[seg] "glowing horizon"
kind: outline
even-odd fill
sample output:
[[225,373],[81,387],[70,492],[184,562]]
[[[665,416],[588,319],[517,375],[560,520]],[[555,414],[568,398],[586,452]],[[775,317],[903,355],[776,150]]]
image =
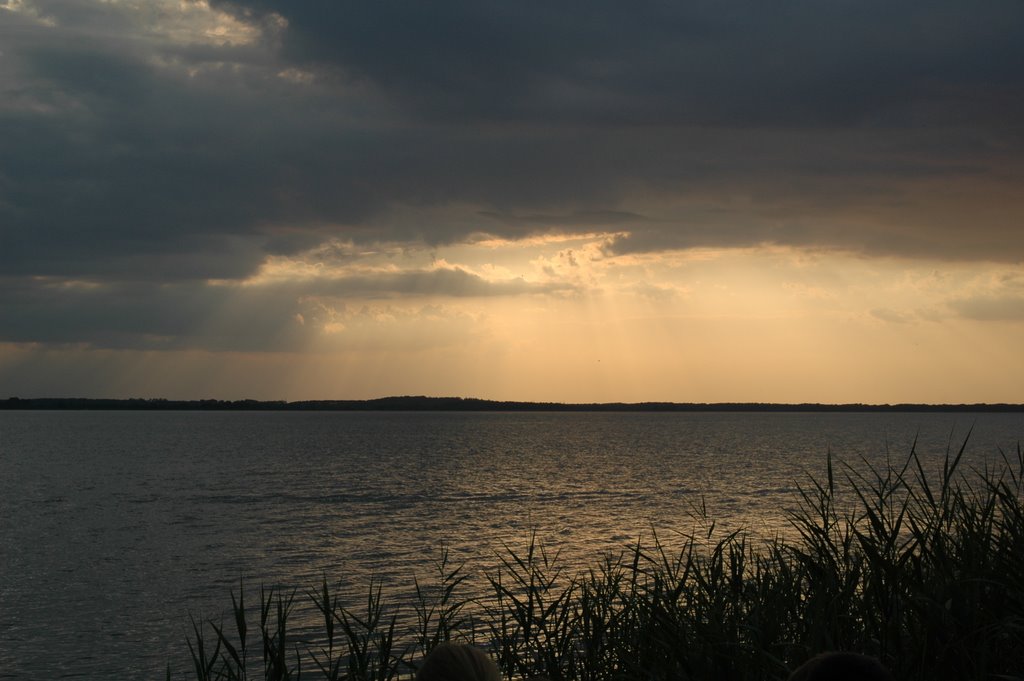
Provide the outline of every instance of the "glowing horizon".
[[1023,75],[1007,66],[1024,59],[1022,5],[998,0],[984,12],[947,3],[916,9],[867,4],[857,11],[798,1],[786,16],[753,2],[737,15],[714,7],[611,7],[580,24],[581,7],[563,6],[541,15],[440,5],[433,9],[376,7],[362,12],[299,1],[272,8],[256,0],[97,2],[0,0],[0,154],[0,391],[20,396],[306,399],[352,399],[414,394],[524,401],[920,403],[1024,402],[1024,218]]
[[[607,236],[589,234],[542,243],[509,241],[392,253],[377,251],[325,260],[322,252],[269,261],[245,281],[205,283],[205,297],[220,296],[194,337],[197,347],[174,347],[174,338],[152,338],[152,349],[7,345],[4,355],[56,365],[75,356],[85,383],[108,386],[105,391],[77,393],[73,396],[257,399],[359,399],[411,394],[523,401],[584,402],[686,402],[955,403],[1020,401],[1016,374],[1003,370],[1019,361],[1015,338],[1023,323],[993,315],[1024,281],[1015,268],[884,259],[783,248],[712,249],[617,256],[604,253]],[[243,351],[216,347],[248,327],[262,346]],[[23,397],[68,395],[56,385],[20,391]],[[96,287],[64,283],[88,299]],[[122,376],[110,369],[116,355],[125,366]],[[271,319],[246,319],[257,310]]]

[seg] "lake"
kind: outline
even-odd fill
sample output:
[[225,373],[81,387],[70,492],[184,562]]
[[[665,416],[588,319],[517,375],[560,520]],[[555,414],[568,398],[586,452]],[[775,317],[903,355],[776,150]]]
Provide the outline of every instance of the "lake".
[[949,446],[956,450],[972,427],[965,463],[978,466],[1016,448],[1024,433],[1023,414],[875,413],[87,412],[0,412],[0,678],[162,678],[168,661],[179,679],[190,665],[185,639],[190,616],[217,616],[230,606],[230,591],[240,584],[311,588],[325,576],[349,595],[363,594],[371,576],[383,581],[386,591],[411,594],[413,575],[429,576],[444,546],[476,576],[493,567],[504,544],[521,548],[533,534],[571,566],[590,566],[606,551],[618,551],[655,530],[664,538],[693,526],[692,510],[704,503],[710,516],[724,527],[745,527],[764,537],[786,531],[785,512],[796,505],[796,486],[824,473],[826,452],[855,466],[905,460],[914,440],[929,466],[938,465]]

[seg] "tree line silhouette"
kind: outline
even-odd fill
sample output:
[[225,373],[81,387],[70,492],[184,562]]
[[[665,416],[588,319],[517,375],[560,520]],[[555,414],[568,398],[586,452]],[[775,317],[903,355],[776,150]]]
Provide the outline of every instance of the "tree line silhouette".
[[995,403],[951,404],[873,404],[853,403],[841,404],[797,403],[791,404],[736,402],[702,403],[649,402],[575,403],[507,401],[457,397],[394,396],[367,400],[344,400],[266,401],[250,399],[236,400],[203,399],[195,400],[173,400],[161,398],[26,398],[12,397],[0,401],[0,409],[13,410],[107,410],[188,411],[486,411],[581,412],[877,412],[1024,412],[1024,404]]

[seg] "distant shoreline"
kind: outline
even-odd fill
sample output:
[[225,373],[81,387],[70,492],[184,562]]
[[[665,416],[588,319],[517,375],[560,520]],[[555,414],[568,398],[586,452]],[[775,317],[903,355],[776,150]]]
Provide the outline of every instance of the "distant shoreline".
[[472,398],[412,396],[397,396],[365,400],[266,401],[254,400],[171,400],[159,398],[107,399],[99,398],[11,398],[0,401],[0,410],[99,410],[200,411],[465,411],[488,412],[508,411],[523,412],[967,412],[1024,413],[1024,404],[995,403],[953,404],[865,404],[859,403],[837,404],[806,403],[790,404],[766,403],[677,403],[670,402],[608,403],[568,403],[501,401]]

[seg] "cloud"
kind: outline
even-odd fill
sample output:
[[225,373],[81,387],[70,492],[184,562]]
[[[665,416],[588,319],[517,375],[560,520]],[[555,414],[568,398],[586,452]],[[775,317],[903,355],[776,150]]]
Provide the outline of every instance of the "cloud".
[[[218,320],[219,306],[244,305],[205,281],[247,282],[277,256],[293,256],[341,241],[360,248],[437,246],[551,234],[614,232],[604,249],[609,256],[697,248],[744,248],[768,244],[866,255],[955,261],[1024,262],[1024,94],[1024,4],[995,0],[980,8],[951,0],[923,3],[738,3],[580,2],[537,4],[384,1],[366,4],[255,0],[112,2],[21,0],[0,6],[0,275],[27,288],[22,299],[4,295],[5,338],[132,345],[140,339],[190,338],[201,319],[210,326],[209,339],[240,327]],[[492,281],[456,270],[351,275],[344,281],[317,283],[325,295],[519,295],[557,290],[523,281]],[[276,322],[248,327],[253,346],[282,344]],[[265,310],[292,320],[295,302],[268,289]],[[964,314],[994,315],[1009,304],[976,302],[962,302]],[[95,290],[56,289],[51,282],[88,281]],[[96,310],[91,326],[80,311]]]
[[654,302],[663,303],[672,302],[678,299],[682,294],[679,288],[671,285],[660,285],[647,282],[639,282],[628,287],[627,290],[636,295]]
[[98,348],[164,350],[190,348],[244,351],[279,349],[301,345],[300,329],[291,325],[296,306],[295,297],[284,293],[265,291],[259,297],[240,294],[229,287],[207,286],[193,281],[171,285],[147,283],[97,285],[72,281],[4,279],[0,298],[0,342],[39,343],[50,345],[85,345]]
[[428,270],[373,272],[308,280],[285,280],[254,285],[210,284],[204,282],[105,284],[71,280],[14,278],[0,279],[0,343],[86,344],[93,347],[154,350],[189,349],[248,351],[297,350],[308,346],[327,325],[340,321],[324,314],[323,310],[345,308],[346,301],[363,300],[488,298],[500,296],[543,295],[572,291],[570,283],[532,283],[519,278],[491,281],[457,267]]
[[1019,322],[1024,321],[1024,295],[991,295],[989,296],[977,296],[959,299],[951,301],[950,305],[959,316],[967,319],[979,321],[1006,321]]
[[[266,256],[339,236],[361,242],[455,243],[481,231],[512,239],[541,231],[616,225],[631,233],[613,243],[614,252],[770,243],[927,257],[1018,259],[1024,254],[1018,223],[1024,208],[1011,198],[1021,178],[1022,73],[1010,67],[1024,56],[1018,37],[1024,11],[1018,2],[990,2],[983,12],[952,2],[896,7],[873,2],[841,7],[801,1],[779,8],[760,3],[667,5],[563,4],[531,10],[499,4],[432,3],[427,9],[389,1],[359,8],[343,3],[214,2],[211,6],[163,2],[147,13],[134,4],[26,0],[3,12],[4,136],[0,144],[0,268],[7,273],[148,278],[245,277]],[[950,219],[930,206],[945,182],[958,183],[970,178],[979,190],[960,197]],[[984,214],[994,201],[1003,215]],[[971,217],[971,240],[960,236]]]
[[574,227],[602,227],[641,223],[648,221],[644,216],[626,211],[598,210],[576,211],[564,214],[537,214],[519,215],[494,211],[480,211],[480,215],[490,218],[504,225],[522,226],[555,227],[569,228]]
[[498,2],[439,2],[420,7],[395,0],[374,3],[373,7],[303,2],[283,4],[264,0],[220,0],[213,4],[245,17],[247,12],[280,12],[290,27],[283,39],[283,58],[298,64],[331,66],[347,77],[371,82],[405,108],[433,118],[528,120],[567,124],[772,125],[823,125],[867,122],[888,117],[898,121],[920,115],[919,109],[938,99],[946,108],[937,115],[955,115],[957,108],[973,106],[955,86],[997,91],[1021,77],[1011,65],[1021,49],[1015,33],[1021,22],[1021,6],[1011,1],[991,3],[980,13],[951,0],[896,6],[878,1],[839,5],[803,0],[776,7],[752,0],[730,4],[641,2],[625,5],[605,0],[524,7]]
[[894,310],[887,308],[876,308],[869,311],[872,316],[882,321],[897,324],[905,324],[913,322],[915,317],[911,314]]
[[382,272],[331,277],[299,285],[308,295],[411,296],[479,297],[508,296],[531,294],[546,294],[573,290],[572,285],[561,282],[535,283],[519,278],[490,281],[457,266],[424,271]]
[[948,308],[956,315],[965,319],[984,322],[1013,322],[1024,321],[1024,272],[1018,267],[999,271],[994,271],[965,283],[957,295],[951,296],[947,303]]
[[417,353],[439,348],[460,346],[476,340],[486,333],[479,317],[454,307],[434,304],[420,305],[379,303],[350,306],[343,303],[315,301],[305,301],[304,307],[312,324],[318,327],[320,331],[305,348],[309,351],[342,349],[373,353],[408,352]]

